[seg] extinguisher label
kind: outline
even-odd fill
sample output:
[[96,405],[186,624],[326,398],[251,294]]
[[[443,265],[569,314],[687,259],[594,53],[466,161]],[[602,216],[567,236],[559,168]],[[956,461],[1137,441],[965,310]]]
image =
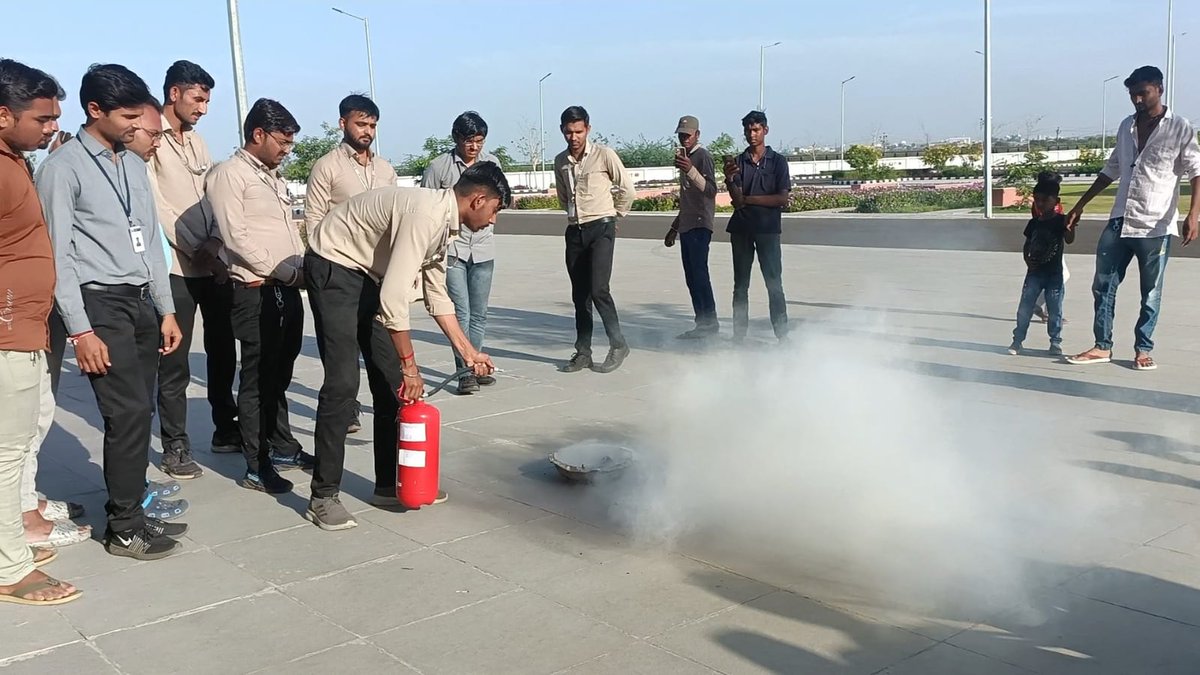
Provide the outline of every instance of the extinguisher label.
[[406,442],[426,442],[426,427],[424,423],[400,423],[400,440]]
[[414,468],[424,468],[426,465],[426,451],[420,450],[413,450],[401,449],[399,452],[398,461],[399,465]]

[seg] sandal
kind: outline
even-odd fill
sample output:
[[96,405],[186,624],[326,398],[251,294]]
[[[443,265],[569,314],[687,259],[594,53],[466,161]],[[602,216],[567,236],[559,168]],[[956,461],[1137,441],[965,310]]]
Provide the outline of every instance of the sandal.
[[143,511],[145,516],[155,518],[161,520],[171,520],[181,516],[189,509],[189,504],[186,499],[174,500],[156,499],[144,504]]
[[92,530],[90,525],[81,526],[71,521],[54,521],[53,528],[45,540],[28,542],[31,546],[57,548],[80,543],[90,539]]
[[35,592],[62,586],[61,582],[51,577],[35,581],[29,581],[15,585],[10,594],[0,594],[0,602],[7,602],[25,605],[43,605],[48,606],[64,604],[80,597],[83,592],[77,589],[71,594],[58,598],[46,600],[37,600],[27,597]]
[[85,514],[85,510],[83,506],[77,503],[55,500],[46,500],[46,507],[40,511],[43,518],[47,520],[56,521],[73,520],[81,517]]
[[1066,362],[1075,365],[1085,365],[1111,363],[1111,352],[1108,354],[1098,354],[1096,349],[1091,349],[1073,356],[1066,357]]
[[1143,371],[1157,370],[1157,365],[1149,353],[1141,353],[1136,355],[1133,365],[1134,370]]
[[34,564],[35,568],[40,568],[56,559],[59,556],[57,550],[52,548],[41,548],[31,546],[30,548],[34,558]]
[[180,484],[174,480],[169,480],[161,482],[148,480],[146,484],[146,497],[152,500],[168,497],[178,493],[181,489]]

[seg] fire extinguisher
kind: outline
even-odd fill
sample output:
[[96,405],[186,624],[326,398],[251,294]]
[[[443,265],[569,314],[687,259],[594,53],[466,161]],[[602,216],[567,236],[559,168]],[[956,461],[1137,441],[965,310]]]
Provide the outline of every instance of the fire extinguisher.
[[[439,491],[440,412],[436,407],[421,400],[411,402],[402,400],[397,417],[398,430],[397,467],[397,499],[406,508],[415,509],[434,503]],[[465,368],[453,374],[426,395],[431,396],[471,369]]]

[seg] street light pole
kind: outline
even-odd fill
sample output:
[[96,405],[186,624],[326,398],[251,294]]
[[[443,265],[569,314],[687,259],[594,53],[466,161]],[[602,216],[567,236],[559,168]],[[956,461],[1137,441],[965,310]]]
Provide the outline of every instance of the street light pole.
[[1175,83],[1174,62],[1174,42],[1173,19],[1173,0],[1168,0],[1167,33],[1167,56],[1166,89],[1164,97],[1164,105],[1170,107],[1173,100],[1173,91]]
[[548,71],[538,82],[539,112],[539,132],[538,149],[539,153],[538,174],[539,184],[543,184],[543,189],[545,189],[543,176],[544,174],[544,145],[545,141],[544,132],[544,113],[543,90],[543,82],[553,74]]
[[984,133],[984,215],[986,219],[991,219],[993,215],[992,190],[993,186],[992,127],[991,55],[991,0],[984,0]]
[[780,45],[780,40],[772,44],[760,46],[760,86],[758,108],[759,111],[764,111],[765,69],[765,49]]
[[238,121],[239,146],[245,143],[243,124],[246,118],[248,109],[241,47],[237,0],[228,0],[228,16],[235,91],[236,106]]
[[[376,97],[376,93],[373,72],[373,63],[369,27],[369,22],[367,18],[358,16],[335,7],[330,8],[336,12],[357,20],[362,21],[364,29],[367,58],[370,98],[378,105],[379,101]],[[379,133],[377,129],[375,139],[376,153],[380,146]]]
[[1102,140],[1101,155],[1102,159],[1107,159],[1106,144],[1106,107],[1107,82],[1111,81],[1120,76],[1118,75],[1114,75],[1102,81]]
[[[839,158],[839,161],[844,162],[844,150],[845,110],[844,94],[846,83],[854,80],[856,76],[853,76],[841,81],[841,86],[840,125]],[[839,166],[839,170],[845,167]]]

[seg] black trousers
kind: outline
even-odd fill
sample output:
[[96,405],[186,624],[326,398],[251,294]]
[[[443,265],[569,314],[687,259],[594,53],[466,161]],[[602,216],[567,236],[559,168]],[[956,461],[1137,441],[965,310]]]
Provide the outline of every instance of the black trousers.
[[590,355],[592,351],[593,320],[592,311],[593,304],[599,313],[610,342],[610,347],[614,349],[625,347],[626,343],[621,330],[615,303],[610,291],[610,287],[615,241],[616,220],[607,218],[578,225],[568,225],[565,234],[566,250],[566,264],[571,283],[577,335],[575,348],[578,353]]
[[761,272],[767,289],[770,318],[776,337],[783,339],[788,333],[787,304],[782,282],[781,234],[744,233],[736,232],[730,234],[734,276],[733,303],[734,337],[745,336],[749,324],[748,292],[753,262],[757,254]]
[[98,290],[86,286],[81,289],[85,310],[95,333],[107,346],[111,364],[106,375],[89,377],[105,427],[103,447],[104,474],[108,495],[106,507],[109,529],[114,532],[140,529],[143,524],[142,506],[151,437],[152,394],[157,371],[161,338],[158,318],[147,287],[117,285]]
[[195,324],[196,311],[198,306],[204,321],[204,347],[207,373],[206,388],[216,436],[223,438],[235,437],[239,430],[236,421],[238,407],[232,394],[237,362],[237,354],[230,315],[233,295],[231,283],[218,284],[212,277],[184,277],[171,274],[170,281],[176,312],[175,316],[183,335],[182,343],[176,351],[160,360],[158,375],[158,404],[161,441],[164,448],[175,444],[188,443],[187,425],[187,390],[191,377],[189,358]]
[[49,329],[50,349],[48,356],[48,365],[50,370],[52,389],[52,393],[57,397],[62,365],[64,359],[67,337],[65,325],[55,304],[52,308],[48,318]]
[[269,466],[272,447],[279,453],[293,453],[301,447],[291,434],[287,407],[286,392],[292,380],[294,364],[301,350],[303,335],[304,311],[299,289],[283,286],[265,285],[255,288],[235,287],[233,291],[232,324],[234,335],[241,345],[241,371],[237,398],[238,418],[248,470],[257,474],[263,465]]
[[315,433],[316,466],[313,473],[312,494],[316,497],[328,497],[338,494],[343,476],[347,427],[354,413],[360,378],[358,359],[362,355],[372,396],[376,493],[395,493],[396,481],[397,414],[399,407],[397,391],[402,385],[401,363],[388,331],[375,318],[379,311],[380,287],[364,273],[341,266],[310,252],[305,257],[305,273],[308,296],[314,319],[318,346],[324,369],[324,380],[319,393]]

